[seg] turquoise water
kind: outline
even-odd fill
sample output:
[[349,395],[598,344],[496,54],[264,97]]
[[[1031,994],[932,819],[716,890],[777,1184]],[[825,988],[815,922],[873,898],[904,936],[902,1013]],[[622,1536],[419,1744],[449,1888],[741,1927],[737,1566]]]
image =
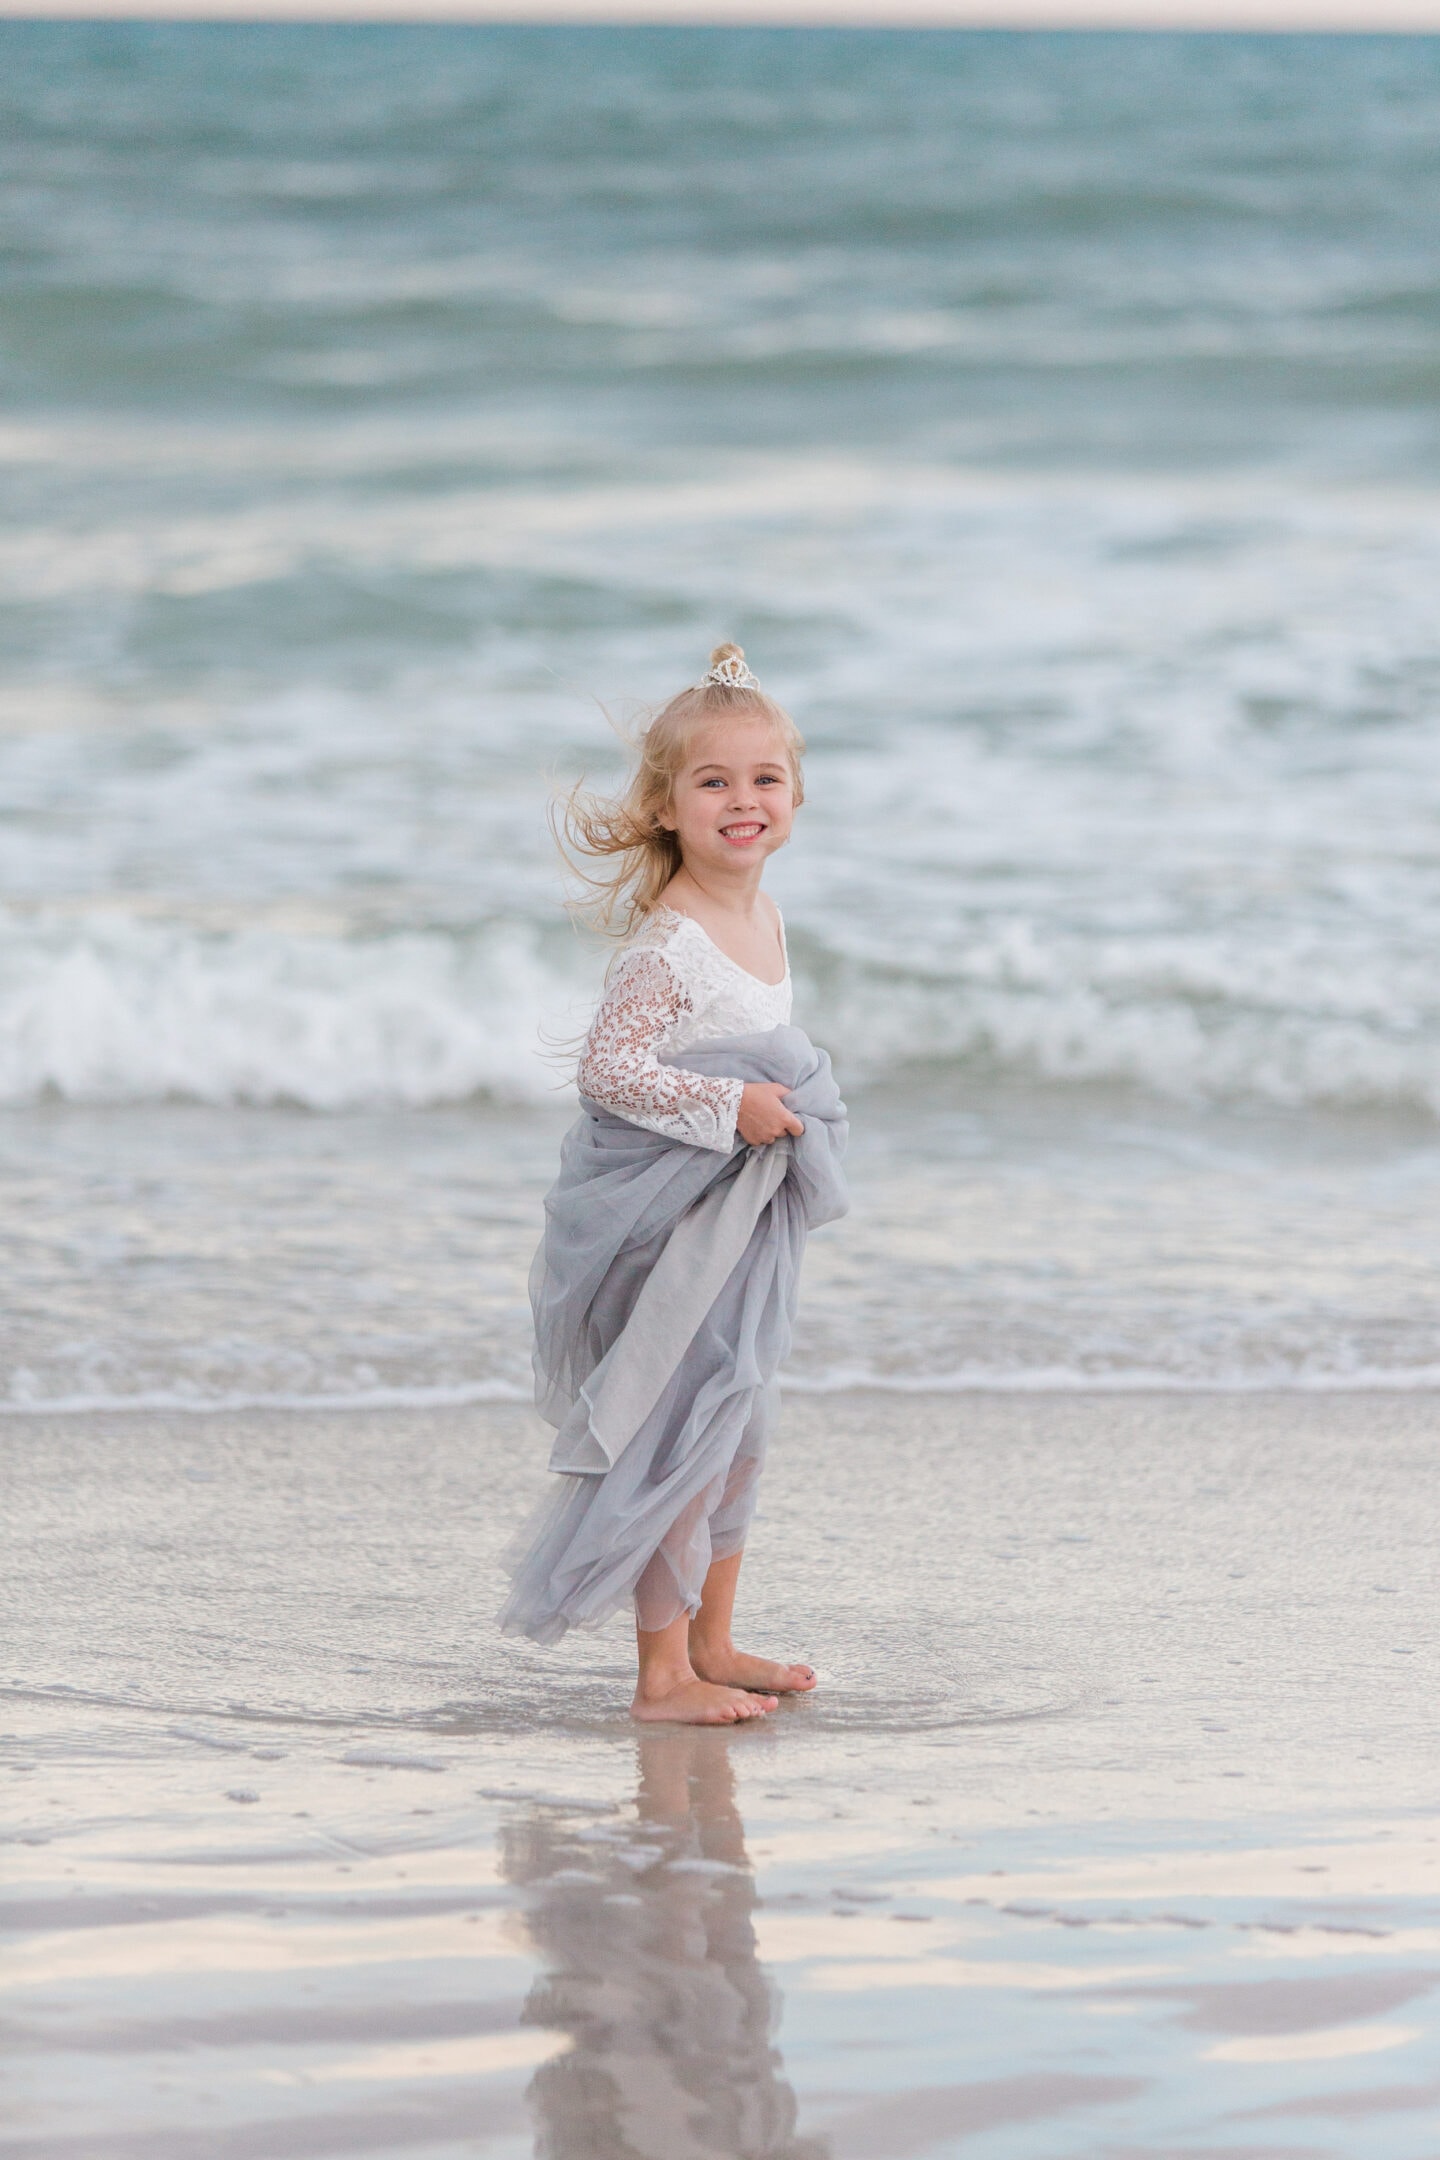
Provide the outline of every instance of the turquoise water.
[[[55,1250],[87,1253],[83,1314],[32,1242],[9,1253],[34,1295],[3,1356],[18,1400],[524,1386],[522,1268],[551,1131],[554,1074],[536,1044],[582,1024],[601,961],[566,928],[543,809],[554,779],[619,770],[611,726],[692,677],[716,638],[737,635],[810,737],[810,803],[775,882],[792,930],[800,1013],[862,1098],[861,1215],[834,1305],[820,1279],[798,1374],[815,1382],[1425,1380],[1440,1364],[1424,1283],[1435,1260],[1440,628],[1440,40],[1405,39],[90,25],[0,25],[0,861],[0,1080],[11,1196],[44,1174]],[[283,1302],[221,1264],[249,1198],[196,1198],[245,1133],[267,1162],[343,1156],[333,1243],[300,1259]],[[477,1253],[444,1151],[506,1211],[514,1161],[534,1164],[503,1264],[507,1313],[433,1340]],[[396,1163],[443,1284],[345,1242]],[[219,1332],[133,1319],[149,1274],[212,1253]],[[125,1178],[170,1197],[137,1219]],[[288,1250],[287,1188],[264,1217]]]

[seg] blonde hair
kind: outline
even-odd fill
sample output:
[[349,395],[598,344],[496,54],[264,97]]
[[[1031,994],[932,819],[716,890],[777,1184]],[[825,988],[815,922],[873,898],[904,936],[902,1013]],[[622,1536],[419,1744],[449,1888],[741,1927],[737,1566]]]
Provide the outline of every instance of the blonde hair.
[[[673,807],[675,783],[702,728],[726,719],[755,717],[772,723],[781,740],[793,774],[795,803],[803,801],[802,757],[806,746],[792,718],[779,703],[758,688],[708,679],[675,695],[654,714],[637,739],[638,762],[621,794],[609,799],[576,788],[552,809],[552,828],[566,863],[587,891],[572,910],[595,927],[621,937],[630,935],[653,909],[683,864],[678,835],[661,823]],[[725,643],[711,653],[710,675],[731,659],[744,669],[743,648]],[[605,863],[603,871],[586,869],[584,862]]]

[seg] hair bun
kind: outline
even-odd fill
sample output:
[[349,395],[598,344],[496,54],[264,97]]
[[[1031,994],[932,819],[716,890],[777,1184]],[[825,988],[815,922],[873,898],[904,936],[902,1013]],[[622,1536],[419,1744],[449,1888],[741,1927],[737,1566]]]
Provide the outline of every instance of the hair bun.
[[745,660],[743,648],[734,643],[723,643],[712,651],[709,669],[696,687],[700,689],[758,690],[760,686]]

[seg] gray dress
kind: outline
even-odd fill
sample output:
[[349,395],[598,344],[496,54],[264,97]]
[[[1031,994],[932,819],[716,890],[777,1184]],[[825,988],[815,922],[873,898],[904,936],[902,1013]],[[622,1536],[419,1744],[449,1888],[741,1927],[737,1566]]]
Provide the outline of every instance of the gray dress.
[[[583,1113],[566,1138],[531,1279],[537,1406],[557,1431],[549,1465],[558,1482],[509,1554],[513,1586],[500,1620],[506,1631],[553,1643],[571,1627],[597,1627],[633,1599],[641,1627],[655,1630],[697,1607],[708,1566],[743,1546],[774,1408],[776,1373],[788,1349],[808,1229],[843,1213],[848,1203],[840,1168],[847,1123],[826,1056],[783,1019],[741,1033],[722,1023],[789,1009],[789,978],[768,986],[727,960],[689,918],[673,917],[617,961],[579,1069]],[[741,1090],[747,1080],[781,1080],[805,1133],[751,1149],[733,1131]]]

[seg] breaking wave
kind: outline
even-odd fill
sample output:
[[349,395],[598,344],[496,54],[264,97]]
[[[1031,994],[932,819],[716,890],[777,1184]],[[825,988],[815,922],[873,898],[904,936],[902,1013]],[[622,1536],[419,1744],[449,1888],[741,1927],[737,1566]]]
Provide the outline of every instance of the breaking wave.
[[[102,910],[0,914],[0,1100],[296,1105],[321,1113],[372,1107],[426,1107],[481,1097],[516,1103],[554,1101],[565,1084],[562,1042],[582,1028],[601,962],[519,918],[459,930],[419,928],[361,935],[247,926],[222,929]],[[799,1008],[849,1080],[876,1086],[922,1062],[1058,1085],[1116,1083],[1173,1099],[1254,1101],[1280,1105],[1440,1110],[1440,1019],[1399,954],[1388,985],[1370,964],[1349,969],[1320,951],[1296,951],[1291,976],[1243,943],[1055,940],[1047,946],[1030,931],[976,936],[942,975],[837,953],[803,933],[796,938]]]

